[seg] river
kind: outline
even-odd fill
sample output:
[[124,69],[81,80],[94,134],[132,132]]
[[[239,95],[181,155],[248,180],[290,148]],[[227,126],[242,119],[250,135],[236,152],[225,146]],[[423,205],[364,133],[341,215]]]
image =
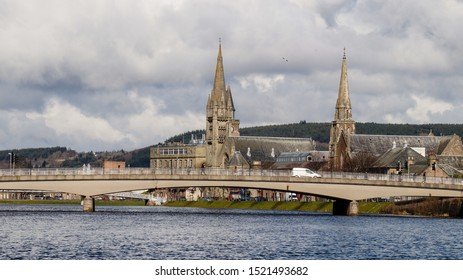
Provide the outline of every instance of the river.
[[228,260],[335,260],[339,259],[356,260],[402,260],[415,259],[420,260],[463,259],[463,228],[461,219],[390,216],[365,216],[347,217],[328,214],[287,211],[272,211],[159,207],[97,206],[95,213],[83,213],[81,205],[10,205],[0,204],[0,237],[2,241],[0,260],[148,260]]

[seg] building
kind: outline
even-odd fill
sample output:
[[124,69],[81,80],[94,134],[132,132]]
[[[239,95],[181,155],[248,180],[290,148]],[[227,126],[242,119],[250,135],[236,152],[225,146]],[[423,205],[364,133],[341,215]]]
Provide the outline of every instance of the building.
[[273,166],[272,169],[283,170],[288,170],[297,167],[310,168],[308,169],[317,170],[322,169],[329,161],[329,151],[318,151],[314,150],[312,151],[308,151],[284,152],[280,154]]
[[206,167],[220,168],[224,168],[234,153],[233,148],[228,140],[229,137],[235,136],[239,136],[239,120],[235,120],[235,109],[230,86],[226,87],[223,63],[222,51],[221,44],[219,44],[215,76],[213,87],[207,101],[206,112]]
[[203,142],[191,141],[187,144],[179,143],[167,143],[163,145],[151,147],[150,152],[150,165],[152,169],[185,169],[189,170],[200,169],[204,164],[206,160],[206,146]]
[[[412,173],[418,175],[425,174],[429,176],[456,176],[463,168],[463,146],[461,138],[457,135],[447,136],[436,136],[431,133],[425,136],[391,135],[378,135],[356,134],[355,127],[355,122],[352,116],[352,108],[350,100],[348,85],[346,55],[344,50],[342,62],[339,90],[335,108],[335,117],[331,124],[329,149],[331,170],[339,170],[360,171],[354,169],[364,164],[364,169],[377,172],[393,172],[396,168],[396,164],[400,161],[404,166],[408,161],[414,165]],[[421,156],[427,160],[425,164]]]
[[126,168],[126,163],[122,161],[109,161],[105,160],[104,162],[103,160],[103,168],[106,169],[122,169]]
[[331,123],[330,132],[330,141],[329,145],[330,161],[330,170],[341,170],[343,167],[344,161],[351,156],[350,143],[351,135],[355,134],[355,122],[352,117],[352,110],[349,92],[347,70],[347,65],[345,49],[342,60],[341,73],[338,95],[335,108],[335,115],[334,119]]
[[[156,169],[170,169],[174,172],[180,169],[217,168],[223,168],[230,169],[243,174],[246,171],[271,168],[280,154],[285,152],[306,151],[315,150],[315,142],[309,138],[300,138],[240,136],[240,121],[235,118],[235,107],[230,86],[226,86],[221,42],[219,44],[216,68],[213,86],[207,100],[206,109],[206,119],[205,136],[200,142],[191,140],[189,144],[179,143],[169,143],[151,147],[150,152],[150,166],[156,173]],[[186,190],[184,195],[186,199],[200,198],[223,198],[229,196],[229,191],[226,187],[220,190],[198,188]],[[261,197],[265,194],[259,190],[250,192],[252,197]],[[165,192],[164,197],[173,196]]]
[[395,174],[399,175],[403,174],[412,175],[423,174],[428,167],[428,161],[425,154],[425,149],[421,148],[414,148],[406,146],[400,147],[393,146],[392,148],[380,156],[375,162],[372,166],[370,170],[375,173],[390,174]]
[[230,86],[226,86],[221,43],[219,45],[214,82],[212,89],[208,97],[206,107],[206,132],[204,142],[191,144],[175,143],[152,147],[150,153],[150,168],[199,168],[203,165],[207,168],[216,168],[243,169],[270,168],[282,152],[307,151],[315,150],[316,144],[311,138],[264,137],[250,136],[240,136],[240,121],[235,118],[235,108]]

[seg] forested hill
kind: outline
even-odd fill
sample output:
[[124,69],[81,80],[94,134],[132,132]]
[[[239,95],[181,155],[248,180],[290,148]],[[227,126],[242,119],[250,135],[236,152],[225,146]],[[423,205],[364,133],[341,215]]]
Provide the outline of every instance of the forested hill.
[[[281,137],[311,138],[321,143],[329,144],[330,130],[330,123],[309,123],[302,121],[298,123],[252,127],[244,128],[240,128],[240,134],[243,136],[258,136]],[[390,124],[368,123],[356,123],[356,134],[363,134],[386,135],[428,135],[431,130],[434,135],[451,135],[456,134],[463,138],[463,124]],[[172,137],[166,140],[166,142],[182,142],[187,143],[191,138],[191,134],[195,134],[200,140],[201,134],[205,134],[204,130],[196,130]]]
[[[456,134],[463,138],[463,124],[390,124],[368,123],[356,123],[356,134],[388,135],[428,135],[431,130],[434,135],[451,135]],[[325,143],[329,143],[330,131],[330,123],[307,123],[303,121],[296,124],[275,125],[245,128],[240,129],[241,135],[246,136],[250,135],[259,136],[294,137],[298,137],[311,138],[317,141]]]
[[[89,164],[94,167],[101,167],[104,160],[109,160],[124,161],[128,166],[135,167],[149,167],[149,152],[150,147],[141,148],[133,151],[91,152],[79,152],[63,147],[53,147],[49,148],[19,149],[0,151],[0,168],[10,168],[11,153],[15,155],[15,168],[47,168],[70,167],[80,167],[84,164]],[[308,123],[301,121],[300,123],[240,128],[240,132],[242,136],[292,137],[301,138],[311,138],[318,142],[317,147],[318,150],[327,150],[328,148],[330,129],[330,123]],[[434,135],[451,135],[456,134],[463,138],[463,124],[425,124],[421,125],[411,124],[388,124],[366,123],[356,123],[356,133],[361,134],[392,135],[428,135],[431,130]],[[166,140],[165,142],[172,142],[189,143],[192,137],[200,140],[205,131],[203,130],[196,130],[177,135]]]

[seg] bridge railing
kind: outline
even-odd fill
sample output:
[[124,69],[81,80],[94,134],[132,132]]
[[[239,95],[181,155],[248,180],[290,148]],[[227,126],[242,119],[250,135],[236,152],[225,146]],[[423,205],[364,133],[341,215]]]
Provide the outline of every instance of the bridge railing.
[[426,176],[404,175],[385,174],[367,173],[360,173],[338,172],[318,172],[325,178],[344,179],[359,180],[363,180],[378,181],[382,180],[384,181],[407,182],[411,182],[437,184],[463,185],[463,178],[438,177]]
[[115,169],[93,168],[35,168],[33,169],[0,169],[0,176],[49,176],[72,175],[93,175],[116,174],[153,174],[152,169],[146,168],[135,168]]
[[[233,176],[277,176],[282,177],[287,176],[291,176],[291,170],[272,170],[250,169],[244,169],[198,168],[126,168],[114,169],[94,168],[89,166],[81,168],[45,168],[23,169],[0,169],[0,176],[50,176],[73,175],[96,175],[115,174],[138,175],[158,174],[167,175],[210,175]],[[463,178],[452,178],[424,176],[401,175],[366,173],[332,172],[317,172],[324,178],[328,178],[350,180],[363,180],[376,181],[381,180],[403,182],[423,182],[433,184],[463,185]]]

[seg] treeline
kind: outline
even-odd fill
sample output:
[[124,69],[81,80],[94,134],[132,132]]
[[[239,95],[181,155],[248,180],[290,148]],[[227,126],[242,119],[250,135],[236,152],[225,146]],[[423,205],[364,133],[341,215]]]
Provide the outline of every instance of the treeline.
[[[331,123],[307,123],[305,120],[298,123],[261,126],[240,128],[240,135],[245,136],[291,137],[298,138],[311,138],[317,142],[329,144],[330,130]],[[456,134],[463,138],[463,124],[384,124],[370,122],[366,123],[356,123],[356,134],[362,134],[385,135],[428,135],[431,131],[435,136],[446,135],[451,135]],[[189,143],[193,134],[196,139],[200,139],[205,130],[194,130],[168,138],[165,142]]]
[[[192,138],[200,140],[203,134],[205,134],[205,130],[203,128],[202,130],[198,130],[190,131],[180,134],[174,136],[167,139],[166,139],[164,143],[182,143],[188,144],[191,140]],[[163,143],[158,143],[158,145],[162,145]]]
[[76,168],[89,164],[93,167],[102,167],[105,160],[114,161],[124,161],[128,167],[149,167],[150,159],[149,161],[150,147],[147,147],[129,152],[122,150],[117,151],[95,152],[79,152],[63,147],[52,147],[50,148],[37,148],[17,149],[0,151],[0,168],[12,168],[14,163],[14,168]]
[[[463,124],[382,124],[369,122],[371,123],[356,123],[356,134],[362,134],[385,135],[414,135],[418,136],[423,135],[428,135],[431,131],[435,136],[446,135],[451,135],[456,134],[463,138]],[[323,143],[329,143],[331,123],[307,123],[304,121],[294,124],[286,124],[245,128],[241,128],[240,132],[242,136],[265,136],[284,137],[307,138],[311,138],[316,141]]]
[[[90,164],[91,166],[98,167],[102,166],[104,160],[123,161],[130,167],[149,167],[150,163],[150,146],[132,151],[126,151],[122,150],[107,152],[77,152],[65,147],[50,147],[48,148],[33,148],[8,150],[0,151],[0,168],[8,168],[11,157],[11,154],[15,154],[15,167],[20,168],[80,167],[84,164]],[[298,123],[240,128],[240,135],[245,136],[289,137],[300,138],[311,138],[319,143],[316,149],[323,150],[327,150],[330,136],[330,123],[307,123],[305,120]],[[392,135],[427,135],[431,132],[435,135],[451,135],[456,134],[463,138],[463,124],[389,124],[367,123],[356,123],[356,133],[361,134]],[[165,143],[173,142],[178,143],[189,143],[191,139],[201,139],[202,135],[205,134],[205,130],[194,130],[182,134],[176,135],[166,140]]]
[[59,152],[63,153],[69,150],[65,147],[50,147],[48,148],[30,148],[20,149],[6,150],[0,151],[0,160],[9,160],[9,159],[12,153],[20,157],[39,158],[46,158],[55,153]]

